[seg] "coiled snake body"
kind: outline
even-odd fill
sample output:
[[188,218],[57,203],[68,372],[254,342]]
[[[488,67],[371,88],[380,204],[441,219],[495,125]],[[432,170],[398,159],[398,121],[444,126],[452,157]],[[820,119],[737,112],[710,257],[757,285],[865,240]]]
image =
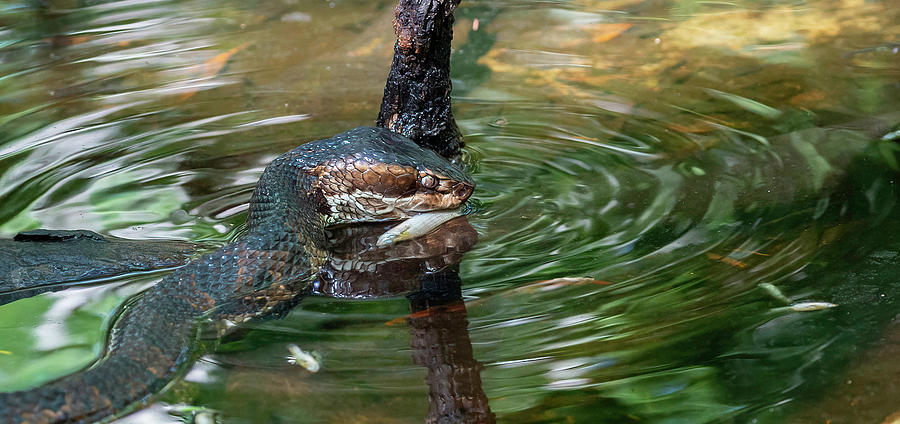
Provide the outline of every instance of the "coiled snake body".
[[327,260],[325,226],[347,223],[404,219],[415,213],[459,207],[475,189],[472,180],[460,169],[401,135],[379,128],[358,128],[328,139],[307,143],[279,157],[269,164],[258,182],[250,204],[246,233],[239,239],[176,270],[124,309],[113,329],[105,355],[89,369],[30,390],[0,394],[0,423],[70,423],[91,422],[124,412],[163,389],[194,356],[192,348],[199,319],[209,318],[241,321],[290,307],[308,288],[319,267]]

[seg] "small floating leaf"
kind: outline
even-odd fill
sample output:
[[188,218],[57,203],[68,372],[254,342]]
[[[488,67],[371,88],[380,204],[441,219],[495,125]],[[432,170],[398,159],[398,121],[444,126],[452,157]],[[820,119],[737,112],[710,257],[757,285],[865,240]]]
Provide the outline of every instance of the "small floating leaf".
[[713,96],[731,102],[743,109],[755,114],[771,119],[777,118],[783,113],[779,110],[756,101],[740,96],[708,88],[704,91]]
[[759,283],[758,287],[774,298],[786,304],[790,304],[790,301],[777,287],[770,283]]
[[630,23],[605,23],[603,24],[596,24],[591,29],[594,34],[592,39],[593,43],[598,44],[614,39],[632,27],[634,25]]

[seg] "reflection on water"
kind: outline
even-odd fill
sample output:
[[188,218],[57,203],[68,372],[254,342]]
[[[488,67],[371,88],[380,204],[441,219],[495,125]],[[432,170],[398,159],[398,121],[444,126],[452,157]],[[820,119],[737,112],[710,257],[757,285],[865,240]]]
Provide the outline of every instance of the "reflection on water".
[[[331,234],[334,256],[321,272],[313,290],[315,294],[339,300],[338,307],[354,306],[347,301],[366,303],[378,299],[407,299],[407,315],[377,323],[384,328],[409,334],[410,344],[392,354],[406,357],[404,374],[414,373],[421,377],[413,392],[428,391],[428,402],[414,397],[414,409],[404,404],[388,415],[403,411],[413,419],[426,406],[429,422],[495,423],[481,383],[482,366],[474,357],[468,329],[458,270],[459,258],[477,242],[477,234],[464,218],[456,218],[426,237],[399,244],[389,250],[374,250],[375,241],[389,226],[381,225],[340,229]],[[254,324],[226,337],[217,354],[206,358],[185,379],[190,382],[225,385],[226,394],[208,398],[202,403],[229,417],[251,421],[291,422],[328,420],[336,414],[348,420],[362,419],[373,411],[361,405],[357,410],[316,407],[345,392],[375,395],[384,390],[394,391],[402,387],[388,381],[369,380],[359,374],[377,373],[390,374],[391,363],[357,356],[353,350],[347,352],[350,367],[333,368],[343,333],[352,338],[358,324],[350,315],[338,320],[318,323],[333,336],[322,338],[319,330],[312,331],[291,318]],[[324,354],[323,370],[316,377],[325,377],[321,384],[309,380],[300,387],[297,382],[271,385],[272,378],[307,380],[311,374],[284,361],[285,346],[294,340],[301,346]],[[269,351],[269,358],[261,363],[252,358],[260,349]],[[415,368],[410,368],[410,362],[424,368],[425,382]],[[347,386],[342,380],[349,377],[359,379],[357,384]],[[379,319],[374,315],[358,317],[363,320]]]
[[[225,422],[423,422],[449,410],[504,422],[861,422],[881,422],[896,411],[897,383],[877,378],[895,372],[887,340],[895,340],[900,246],[896,188],[900,99],[899,10],[889,1],[820,0],[815,2],[549,1],[464,1],[459,11],[453,67],[457,112],[483,209],[469,218],[480,239],[459,265],[461,279],[435,276],[431,292],[419,285],[421,273],[450,269],[467,247],[414,266],[387,263],[390,277],[361,285],[319,286],[320,295],[305,300],[285,318],[244,325],[150,407],[122,422],[177,421],[197,408],[214,412]],[[0,231],[7,236],[33,227],[84,228],[128,238],[174,238],[222,243],[238,230],[254,183],[268,160],[304,141],[374,121],[392,50],[392,1],[329,2],[69,1],[6,3],[0,8]],[[155,277],[149,275],[78,294],[79,307],[57,293],[0,306],[0,339],[19,342],[0,346],[0,386],[23,387],[66,373],[58,358],[76,368],[94,356],[107,318],[121,300]],[[283,360],[289,343],[323,355],[323,370],[313,375]],[[798,313],[785,306],[806,301],[832,302],[834,309]],[[62,342],[40,341],[37,333],[51,320]],[[344,261],[331,270],[337,276],[370,266]],[[857,395],[851,380],[877,385],[879,393]],[[843,409],[821,407],[850,398]],[[760,287],[775,286],[786,299]]]

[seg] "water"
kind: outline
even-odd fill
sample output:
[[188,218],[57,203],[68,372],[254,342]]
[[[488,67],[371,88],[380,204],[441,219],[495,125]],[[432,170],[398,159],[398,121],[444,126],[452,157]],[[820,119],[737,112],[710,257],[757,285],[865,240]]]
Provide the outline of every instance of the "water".
[[[429,413],[428,376],[454,368],[473,393],[483,392],[498,423],[882,422],[897,411],[900,387],[895,380],[900,252],[897,181],[900,96],[899,11],[890,1],[741,2],[649,1],[521,1],[466,1],[458,11],[454,65],[455,106],[482,210],[468,219],[480,238],[459,264],[464,307],[457,303],[423,316],[401,287],[367,291],[394,295],[352,301],[319,296],[307,299],[282,319],[243,325],[238,335],[210,345],[210,351],[150,407],[120,422],[178,422],[211,413],[223,422],[422,422]],[[83,228],[134,239],[173,238],[222,244],[238,231],[254,183],[268,161],[299,143],[374,122],[392,51],[392,2],[51,1],[46,9],[12,1],[0,5],[0,229],[5,237],[30,228]],[[108,318],[125,299],[161,277],[151,273],[0,306],[0,388],[9,390],[38,384],[85,366],[101,351]],[[287,362],[289,343],[321,354],[323,370],[314,374]],[[838,307],[798,313],[787,306],[801,302],[831,302]]]

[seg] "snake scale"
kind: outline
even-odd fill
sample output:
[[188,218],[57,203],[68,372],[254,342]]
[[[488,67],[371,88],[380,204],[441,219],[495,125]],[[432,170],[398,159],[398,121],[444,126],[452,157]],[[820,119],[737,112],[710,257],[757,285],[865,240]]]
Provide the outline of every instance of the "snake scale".
[[21,424],[94,422],[135,409],[165,387],[196,355],[193,346],[201,319],[244,321],[290,308],[307,292],[319,268],[327,261],[325,228],[331,226],[361,222],[400,220],[419,213],[459,207],[473,193],[474,183],[462,170],[429,150],[422,149],[408,138],[381,128],[357,128],[324,140],[307,143],[273,160],[261,175],[250,202],[246,231],[240,238],[179,268],[125,307],[114,324],[105,354],[90,368],[33,389],[0,394],[0,422]]

